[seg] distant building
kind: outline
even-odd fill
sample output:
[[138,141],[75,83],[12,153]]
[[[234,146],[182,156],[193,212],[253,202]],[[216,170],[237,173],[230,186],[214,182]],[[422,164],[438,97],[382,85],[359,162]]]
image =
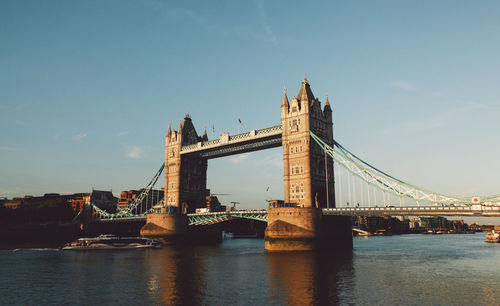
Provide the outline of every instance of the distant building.
[[[164,187],[160,190],[156,190],[154,189],[149,192],[143,200],[138,206],[131,212],[135,214],[139,214],[147,211],[162,200],[164,196]],[[120,209],[124,209],[128,207],[145,189],[140,189],[138,190],[121,191],[118,201],[118,205]]]
[[45,202],[49,200],[57,200],[62,199],[68,202],[71,206],[74,212],[77,213],[80,211],[84,204],[84,196],[90,194],[86,193],[78,193],[66,195],[61,195],[57,193],[47,193],[42,196],[36,196],[26,195],[22,197],[16,197],[11,200],[4,200],[3,207],[14,210],[18,209],[22,207],[36,207],[41,205]]
[[[114,197],[111,191],[92,190],[92,192],[88,195],[84,196],[85,205],[93,204],[99,208],[109,213],[115,213],[117,210],[117,206],[118,198]],[[94,210],[93,215],[97,214]]]
[[393,218],[394,221],[399,221],[397,222],[393,222],[393,232],[396,233],[405,233],[409,232],[410,226],[410,221],[408,217],[406,216],[398,216]]
[[3,207],[8,209],[15,210],[20,208],[22,200],[21,198],[15,198],[11,200],[4,200],[3,205]]
[[473,231],[481,231],[481,225],[479,223],[475,222],[476,223],[473,223],[469,225],[469,229]]
[[454,220],[450,222],[449,223],[449,229],[451,229],[456,232],[465,232],[470,230],[470,227],[462,220]]
[[362,216],[358,216],[359,228],[373,233],[377,231],[378,230],[386,230],[390,228],[389,219],[388,217],[380,217]]
[[425,230],[434,229],[444,229],[453,228],[452,222],[445,218],[440,216],[435,216],[437,217],[418,217],[411,220],[410,224],[410,228],[421,229],[427,229]]
[[80,212],[80,210],[84,207],[85,203],[85,199],[91,194],[89,193],[76,193],[72,195],[72,196],[69,200],[70,203],[73,211],[76,213]]
[[130,190],[128,191],[122,191],[118,200],[118,205],[121,209],[125,209],[132,201],[136,199],[138,195],[143,191],[141,190]]
[[217,197],[218,196],[213,196],[210,195],[206,196],[206,208],[211,212],[215,212],[222,211],[221,206],[222,206],[220,202]]

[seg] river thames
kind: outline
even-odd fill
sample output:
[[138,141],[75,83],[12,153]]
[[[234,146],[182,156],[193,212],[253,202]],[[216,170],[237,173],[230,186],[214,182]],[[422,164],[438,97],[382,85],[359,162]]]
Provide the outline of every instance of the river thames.
[[354,304],[359,305],[420,304],[473,304],[500,305],[500,245],[484,243],[484,233],[457,235],[406,235],[382,237],[354,238],[353,251],[337,255],[308,252],[286,253],[265,253],[263,239],[237,239],[225,240],[218,246],[177,247],[169,246],[156,250],[75,252],[61,251],[56,248],[29,248],[15,249],[5,246],[0,251],[0,304],[98,304],[102,305],[167,304],[198,305],[265,305]]

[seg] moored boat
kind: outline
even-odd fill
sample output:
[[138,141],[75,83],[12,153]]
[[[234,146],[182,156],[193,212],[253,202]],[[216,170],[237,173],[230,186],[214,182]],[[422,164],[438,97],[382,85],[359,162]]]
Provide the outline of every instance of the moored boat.
[[485,242],[490,243],[500,243],[500,233],[498,231],[492,230],[492,231],[487,233]]
[[140,237],[120,237],[113,235],[99,235],[101,236],[90,238],[80,238],[73,242],[66,244],[61,250],[126,250],[133,249],[156,248],[161,248],[161,243],[152,239]]

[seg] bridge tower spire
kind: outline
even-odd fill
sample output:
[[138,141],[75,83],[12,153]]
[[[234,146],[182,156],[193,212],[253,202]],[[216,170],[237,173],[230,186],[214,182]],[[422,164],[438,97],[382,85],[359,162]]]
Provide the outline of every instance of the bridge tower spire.
[[289,104],[288,98],[286,92],[286,87],[284,87],[284,93],[282,102],[281,107],[283,112],[284,107],[285,109],[286,107],[286,112],[287,110],[288,112]]

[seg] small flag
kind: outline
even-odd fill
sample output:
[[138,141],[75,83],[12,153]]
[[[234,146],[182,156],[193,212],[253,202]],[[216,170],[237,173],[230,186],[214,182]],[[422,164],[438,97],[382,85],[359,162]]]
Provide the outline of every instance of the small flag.
[[215,133],[215,128],[214,123],[212,129],[213,127],[213,133]]
[[269,191],[269,187],[268,185],[266,192]]
[[241,122],[240,118],[238,118],[238,122],[241,124],[242,124],[242,120]]

